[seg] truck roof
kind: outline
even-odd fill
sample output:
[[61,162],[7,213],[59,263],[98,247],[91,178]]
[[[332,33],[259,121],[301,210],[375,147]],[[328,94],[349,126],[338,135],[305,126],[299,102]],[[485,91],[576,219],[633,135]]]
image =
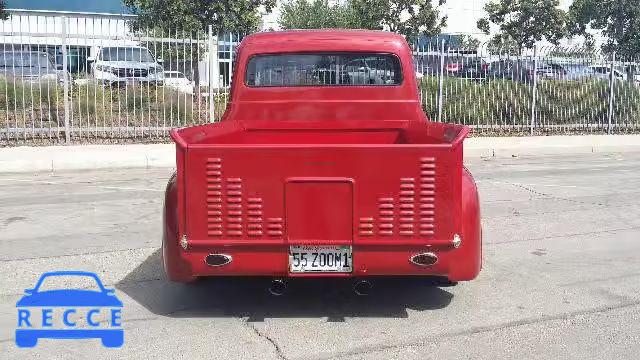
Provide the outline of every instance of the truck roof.
[[403,36],[391,32],[368,30],[292,30],[256,33],[243,38],[242,45],[251,53],[303,52],[308,51],[370,51],[396,53],[404,47],[408,46]]

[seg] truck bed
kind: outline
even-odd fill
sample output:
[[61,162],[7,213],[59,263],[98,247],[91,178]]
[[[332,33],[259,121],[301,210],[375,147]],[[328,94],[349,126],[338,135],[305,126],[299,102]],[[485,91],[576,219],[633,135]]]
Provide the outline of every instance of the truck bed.
[[[178,182],[183,190],[179,194],[185,221],[185,232],[194,246],[200,243],[204,246],[250,244],[259,245],[432,245],[450,241],[454,233],[461,231],[461,218],[462,141],[469,131],[463,126],[430,123],[428,127],[418,122],[390,122],[383,127],[377,124],[358,123],[347,129],[341,124],[338,131],[331,123],[283,125],[277,128],[233,123],[210,127],[192,128],[171,133],[177,145]],[[189,174],[188,179],[179,178],[186,170]]]

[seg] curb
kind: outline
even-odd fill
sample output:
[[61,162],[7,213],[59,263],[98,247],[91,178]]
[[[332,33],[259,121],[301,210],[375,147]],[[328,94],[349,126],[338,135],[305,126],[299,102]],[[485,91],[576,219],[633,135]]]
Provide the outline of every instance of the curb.
[[122,168],[175,167],[175,148],[173,144],[136,144],[132,145],[83,145],[65,146],[31,147],[26,146],[0,149],[0,173],[59,171]]
[[[175,148],[173,144],[136,144],[132,145],[85,145],[38,147],[16,147],[0,149],[0,173],[63,171],[120,168],[168,168],[175,167]],[[640,152],[640,135],[587,135],[583,136],[512,137],[478,137],[465,140],[465,159],[484,158],[498,158],[528,156],[583,154],[615,152]]]
[[469,159],[478,157],[482,158],[493,157],[499,158],[525,156],[564,155],[572,155],[598,153],[625,152],[640,152],[640,135],[581,135],[579,136],[544,136],[522,137],[480,137],[466,139],[464,146],[465,158]]

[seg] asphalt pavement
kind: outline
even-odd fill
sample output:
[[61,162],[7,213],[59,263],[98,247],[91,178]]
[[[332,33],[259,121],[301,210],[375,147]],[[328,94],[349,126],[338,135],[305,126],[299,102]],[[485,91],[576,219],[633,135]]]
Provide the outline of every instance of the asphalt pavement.
[[[356,297],[347,284],[334,281],[309,281],[293,284],[285,296],[273,297],[266,292],[266,284],[257,279],[208,280],[191,286],[171,283],[165,279],[160,261],[161,209],[165,183],[173,170],[169,168],[96,170],[75,172],[0,174],[0,358],[121,358],[320,359],[637,359],[640,353],[640,152],[472,159],[467,164],[478,182],[482,204],[484,235],[484,269],[477,280],[452,287],[435,287],[422,280],[380,279],[369,297]],[[122,313],[125,341],[122,349],[104,349],[98,340],[41,340],[34,349],[18,348],[13,341],[17,322],[16,302],[43,272],[66,269],[94,271],[124,304]]]

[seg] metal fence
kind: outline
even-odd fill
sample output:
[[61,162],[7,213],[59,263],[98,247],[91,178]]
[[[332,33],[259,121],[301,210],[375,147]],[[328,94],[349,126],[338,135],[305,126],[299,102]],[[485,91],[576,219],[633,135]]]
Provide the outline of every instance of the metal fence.
[[234,51],[242,36],[234,34],[215,34],[211,31],[188,33],[153,29],[137,31],[132,30],[121,19],[84,23],[78,19],[57,16],[43,19],[39,24],[4,24],[0,30],[0,144],[8,144],[38,141],[45,143],[72,142],[159,141],[166,138],[170,129],[217,121],[225,110],[231,78]]
[[[165,32],[158,30],[133,31],[124,24],[81,25],[78,20],[57,17],[47,27],[48,31],[31,31],[33,26],[1,30],[0,83],[0,142],[7,144],[38,141],[49,143],[140,141],[161,141],[167,138],[168,129],[218,121],[226,106],[233,67],[234,51],[242,36],[235,34]],[[640,68],[637,59],[621,59],[611,55],[560,48],[540,48],[523,57],[488,52],[485,47],[472,51],[449,49],[443,45],[430,48],[414,48],[414,60],[423,107],[433,120],[468,124],[479,134],[511,133],[622,132],[638,131],[640,127]]]
[[515,56],[495,51],[490,53],[484,45],[473,51],[448,49],[443,45],[415,51],[416,74],[420,80],[420,93],[424,109],[434,120],[460,123],[468,125],[478,134],[520,133],[524,134],[565,133],[614,133],[640,131],[640,58],[620,58],[613,54],[603,54],[597,51],[578,48],[550,47],[536,47],[524,55]]

